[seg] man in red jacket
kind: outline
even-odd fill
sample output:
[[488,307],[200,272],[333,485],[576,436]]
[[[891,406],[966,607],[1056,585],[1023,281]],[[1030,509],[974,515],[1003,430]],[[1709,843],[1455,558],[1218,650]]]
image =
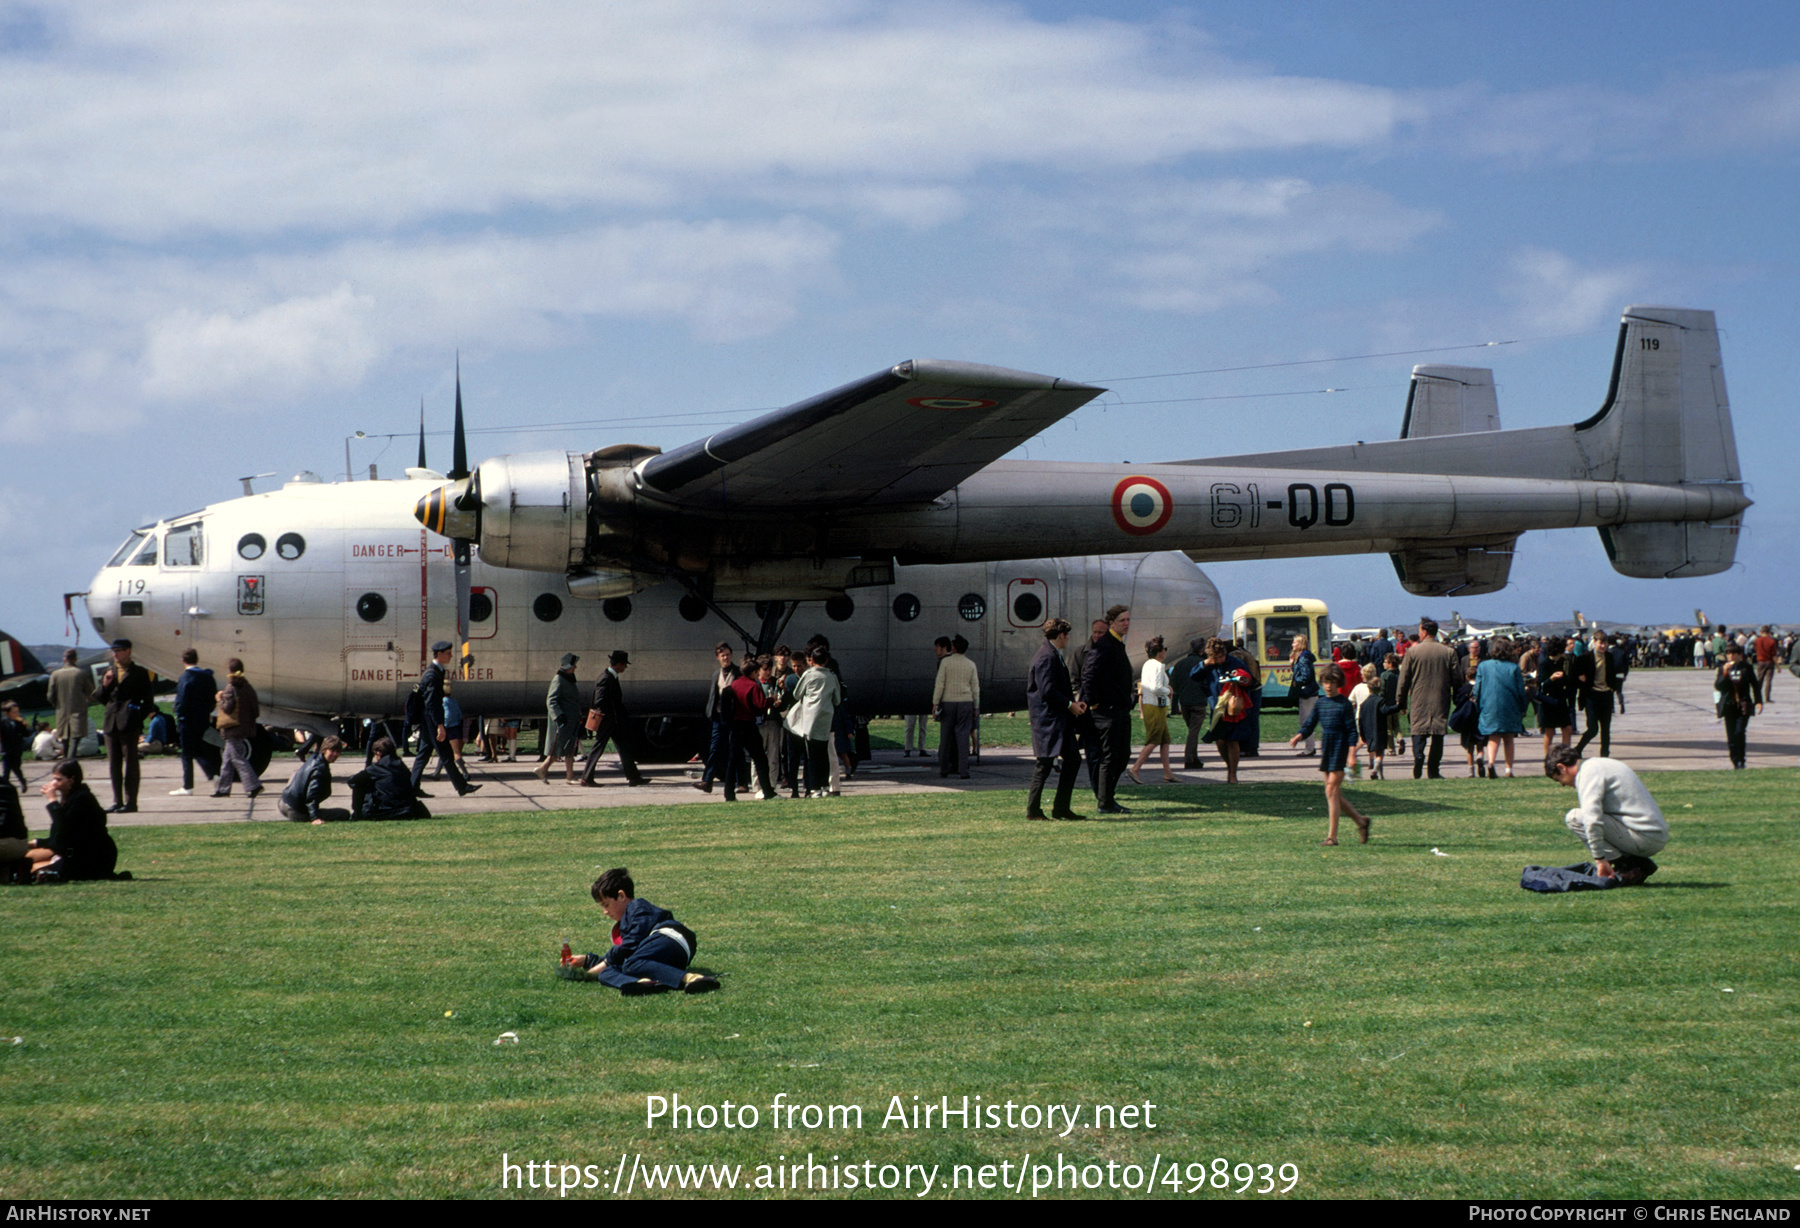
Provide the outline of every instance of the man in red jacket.
[[731,696],[726,764],[723,774],[726,801],[735,801],[740,752],[748,754],[755,773],[754,778],[760,800],[768,800],[777,796],[769,780],[769,770],[762,732],[758,725],[759,718],[768,715],[768,698],[759,681],[756,654],[746,652],[739,675],[729,686]]

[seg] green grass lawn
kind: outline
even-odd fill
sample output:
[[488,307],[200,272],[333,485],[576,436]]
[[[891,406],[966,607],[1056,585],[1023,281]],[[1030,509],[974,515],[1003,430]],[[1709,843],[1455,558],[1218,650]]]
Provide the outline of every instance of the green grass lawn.
[[[762,1164],[938,1165],[938,1198],[958,1165],[1099,1164],[1123,1182],[1175,1164],[1183,1194],[1215,1161],[1298,1170],[1292,1197],[1793,1197],[1800,1184],[1800,1081],[1792,799],[1800,771],[1652,775],[1675,832],[1660,873],[1643,889],[1544,898],[1517,889],[1521,865],[1575,862],[1583,853],[1559,823],[1573,796],[1543,780],[1359,783],[1351,795],[1375,820],[1375,842],[1321,850],[1323,793],[1315,783],[1126,789],[1131,822],[1028,825],[1016,793],[500,815],[318,828],[273,824],[125,829],[118,841],[134,882],[0,890],[10,955],[0,973],[0,1192],[8,1197],[497,1196],[509,1160],[588,1166],[610,1183],[625,1154],[652,1163]],[[601,945],[605,918],[586,893],[598,871],[617,863],[696,931],[723,993],[631,999],[552,975],[558,944]],[[1042,1129],[882,1128],[888,1107],[970,1096],[986,1104],[1151,1105],[1154,1128]],[[648,1096],[759,1107],[755,1129],[646,1128]],[[769,1105],[860,1105],[863,1127],[775,1128]]]

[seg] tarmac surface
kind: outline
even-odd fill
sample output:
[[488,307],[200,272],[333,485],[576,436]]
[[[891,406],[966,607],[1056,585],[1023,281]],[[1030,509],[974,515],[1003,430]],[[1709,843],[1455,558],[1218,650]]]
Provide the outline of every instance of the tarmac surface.
[[[1614,713],[1612,754],[1640,771],[1728,769],[1723,725],[1713,714],[1710,670],[1634,670],[1624,687],[1625,713]],[[523,756],[515,763],[467,763],[472,781],[484,787],[464,799],[455,796],[447,781],[424,781],[434,815],[582,809],[642,805],[725,804],[722,792],[697,791],[698,765],[649,765],[649,785],[626,788],[610,753],[601,763],[599,789],[567,785],[557,770],[542,784],[533,773],[536,761]],[[190,797],[169,796],[180,783],[180,762],[174,755],[143,758],[138,814],[108,816],[111,826],[282,820],[274,802],[295,765],[291,757],[276,757],[266,779],[266,792],[252,802],[238,793],[229,799],[212,799],[204,784]],[[899,751],[881,750],[841,786],[844,796],[1025,790],[1033,764],[1028,748],[986,748],[969,781],[945,780],[937,775],[935,756],[904,758]],[[1749,768],[1800,766],[1800,683],[1784,668],[1776,677],[1775,701],[1749,723]],[[1264,742],[1261,757],[1240,763],[1242,782],[1318,780],[1317,760],[1300,758],[1282,742]],[[1526,778],[1542,776],[1543,742],[1537,734],[1517,738],[1515,772]],[[1203,747],[1204,769],[1176,772],[1182,783],[1224,785],[1223,765],[1210,747]],[[90,786],[105,805],[112,801],[105,759],[88,759],[83,765]],[[1447,737],[1443,773],[1451,778],[1466,775],[1469,768],[1454,734]],[[1121,800],[1154,792],[1161,773],[1154,758],[1143,773],[1144,787],[1122,781]],[[340,763],[331,806],[348,807],[347,778],[357,766],[348,758]],[[1387,757],[1389,779],[1410,778],[1411,743],[1404,754]],[[48,825],[35,796],[26,798],[27,821],[34,830]],[[25,769],[34,790],[51,768],[48,762],[27,761]],[[1183,725],[1174,721],[1173,762],[1180,762]],[[783,794],[779,800],[754,804],[778,809],[796,804]],[[739,792],[740,804],[754,796],[754,790]]]

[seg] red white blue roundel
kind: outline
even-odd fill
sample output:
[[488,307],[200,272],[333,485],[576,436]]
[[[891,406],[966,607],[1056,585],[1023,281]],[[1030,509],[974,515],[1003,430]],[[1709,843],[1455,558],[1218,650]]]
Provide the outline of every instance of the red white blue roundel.
[[909,399],[907,403],[915,407],[948,411],[956,411],[992,408],[998,404],[996,400],[949,397],[918,397]]
[[1149,535],[1158,531],[1168,523],[1173,511],[1173,502],[1168,490],[1160,481],[1144,476],[1130,476],[1117,483],[1112,496],[1112,510],[1115,521],[1125,533],[1137,536]]

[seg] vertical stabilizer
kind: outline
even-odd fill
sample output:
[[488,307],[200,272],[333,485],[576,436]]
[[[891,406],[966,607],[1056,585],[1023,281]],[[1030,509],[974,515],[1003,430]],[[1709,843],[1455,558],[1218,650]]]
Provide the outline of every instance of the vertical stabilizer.
[[[1624,482],[1678,484],[1739,484],[1741,480],[1714,316],[1711,311],[1634,305],[1625,309],[1607,402],[1597,416],[1576,426],[1576,442],[1596,479]],[[1715,574],[1732,566],[1740,517],[1718,522],[1625,524],[1599,530],[1610,561],[1619,573],[1644,579]]]
[[[1405,439],[1499,431],[1500,421],[1492,369],[1435,364],[1414,366],[1400,438]],[[1475,595],[1496,592],[1506,587],[1517,538],[1511,536],[1474,546],[1444,547],[1418,546],[1390,554],[1399,581],[1408,592],[1422,596]]]
[[1400,439],[1500,430],[1500,421],[1492,370],[1483,368],[1431,364],[1414,366]]

